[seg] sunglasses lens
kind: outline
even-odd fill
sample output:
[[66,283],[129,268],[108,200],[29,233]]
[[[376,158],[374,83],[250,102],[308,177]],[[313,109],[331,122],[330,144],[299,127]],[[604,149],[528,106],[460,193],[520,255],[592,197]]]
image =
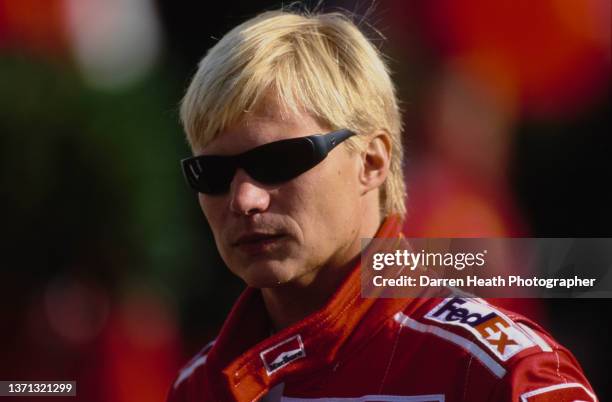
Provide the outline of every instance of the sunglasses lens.
[[256,148],[244,155],[243,164],[248,174],[258,181],[267,184],[272,184],[281,183],[292,179],[309,170],[319,162],[321,158],[317,158],[314,149],[313,143],[308,138],[299,138],[297,139],[283,140],[267,144]]
[[199,156],[183,160],[183,172],[190,186],[195,190],[201,193],[208,194],[219,194],[227,192],[234,175],[236,168],[232,158],[221,156]]

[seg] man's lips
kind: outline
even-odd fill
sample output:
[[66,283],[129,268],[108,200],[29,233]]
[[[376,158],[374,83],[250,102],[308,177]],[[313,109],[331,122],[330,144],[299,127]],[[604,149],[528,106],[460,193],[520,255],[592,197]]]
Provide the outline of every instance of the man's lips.
[[286,233],[261,233],[255,232],[242,235],[237,240],[232,243],[233,246],[247,246],[252,245],[263,244],[275,241],[286,236]]
[[282,242],[287,238],[287,234],[283,233],[257,233],[255,232],[242,235],[232,245],[241,252],[253,258],[257,256],[266,255],[279,247]]

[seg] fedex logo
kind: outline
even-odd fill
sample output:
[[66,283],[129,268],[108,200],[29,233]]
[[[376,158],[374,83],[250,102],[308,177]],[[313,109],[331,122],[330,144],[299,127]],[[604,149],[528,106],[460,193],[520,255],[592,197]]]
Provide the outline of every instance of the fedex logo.
[[425,318],[436,322],[458,326],[467,329],[501,360],[505,361],[517,353],[527,348],[535,345],[514,322],[493,307],[478,300],[459,297],[453,297],[446,299],[427,314]]
[[298,359],[306,356],[302,340],[299,334],[298,334],[265,350],[260,353],[260,356],[266,369],[267,374],[269,375],[290,363]]

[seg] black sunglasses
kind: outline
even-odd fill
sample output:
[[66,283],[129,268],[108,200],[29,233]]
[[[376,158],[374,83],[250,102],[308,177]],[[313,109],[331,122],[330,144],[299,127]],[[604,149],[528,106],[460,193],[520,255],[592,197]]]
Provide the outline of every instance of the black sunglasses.
[[224,156],[218,155],[204,155],[186,158],[181,161],[183,173],[190,187],[203,194],[214,195],[222,194],[227,192],[237,169],[242,168],[254,179],[263,184],[276,184],[288,181],[309,170],[325,159],[329,152],[339,144],[356,133],[343,129],[325,134],[318,134],[304,137],[275,141],[254,148],[241,154]]

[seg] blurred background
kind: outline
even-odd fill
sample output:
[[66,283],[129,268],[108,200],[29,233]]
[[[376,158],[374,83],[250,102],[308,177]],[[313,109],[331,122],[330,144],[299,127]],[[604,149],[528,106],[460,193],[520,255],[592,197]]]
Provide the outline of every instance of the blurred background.
[[[0,264],[0,380],[77,380],[78,401],[163,401],[176,371],[188,358],[213,338],[243,285],[228,273],[218,255],[194,194],[185,187],[177,161],[190,153],[178,122],[178,104],[200,57],[229,29],[262,10],[279,8],[279,1],[179,2],[156,0],[0,0],[0,178],[4,258]],[[354,13],[367,35],[386,53],[404,106],[409,214],[405,227],[408,236],[610,237],[612,230],[610,92],[611,56],[611,3],[607,0],[442,0],[420,1],[384,0],[376,1],[325,1],[319,6],[326,10],[346,9]],[[612,361],[609,345],[611,300],[508,300],[502,302],[539,321],[576,354],[602,401],[611,399],[608,370]]]

